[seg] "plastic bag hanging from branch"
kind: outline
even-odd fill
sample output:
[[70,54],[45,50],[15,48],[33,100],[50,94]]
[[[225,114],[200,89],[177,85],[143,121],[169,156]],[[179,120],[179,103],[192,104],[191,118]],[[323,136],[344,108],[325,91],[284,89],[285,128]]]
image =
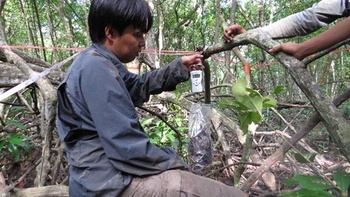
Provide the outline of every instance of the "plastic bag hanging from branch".
[[212,142],[210,128],[211,123],[210,120],[210,104],[202,104],[198,103],[191,107],[190,111],[189,128],[189,139],[188,150],[190,167],[192,172],[196,174],[202,174],[205,169],[211,165],[213,152],[212,147]]

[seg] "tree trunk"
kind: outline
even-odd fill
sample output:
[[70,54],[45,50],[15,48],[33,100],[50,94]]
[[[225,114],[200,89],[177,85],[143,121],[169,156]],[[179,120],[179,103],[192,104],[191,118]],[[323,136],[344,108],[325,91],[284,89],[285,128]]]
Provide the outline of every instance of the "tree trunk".
[[[35,15],[36,17],[38,28],[39,33],[40,37],[41,45],[43,47],[45,47],[45,43],[43,34],[42,29],[42,27],[39,12],[38,14],[38,9],[37,5],[36,0],[32,0],[32,5],[34,13],[34,17]],[[47,62],[46,50],[44,48],[43,51],[44,60]]]
[[[46,14],[48,19],[48,25],[50,34],[51,44],[54,48],[56,46],[55,39],[55,32],[52,19],[51,6],[54,6],[50,4],[50,1],[46,0],[45,0],[46,6],[45,5],[46,10]],[[58,52],[55,50],[53,50],[52,55],[53,53],[53,58],[51,58],[51,63],[56,62],[58,59]]]

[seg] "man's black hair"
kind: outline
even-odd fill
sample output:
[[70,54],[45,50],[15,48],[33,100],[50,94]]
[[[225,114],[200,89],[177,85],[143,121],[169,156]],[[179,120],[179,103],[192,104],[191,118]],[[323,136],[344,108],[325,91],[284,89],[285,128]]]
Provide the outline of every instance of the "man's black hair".
[[92,0],[89,13],[88,19],[89,31],[91,39],[93,43],[101,43],[105,38],[105,27],[109,26],[117,30],[119,34],[122,34],[126,27],[133,24],[133,27],[141,30],[142,32],[147,33],[150,29],[152,27],[153,21],[151,10],[148,4],[145,0]]

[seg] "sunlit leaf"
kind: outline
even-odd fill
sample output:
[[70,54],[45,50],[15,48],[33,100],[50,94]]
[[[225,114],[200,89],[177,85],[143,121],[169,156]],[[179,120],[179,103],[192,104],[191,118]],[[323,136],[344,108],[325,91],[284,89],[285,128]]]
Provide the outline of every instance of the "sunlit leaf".
[[247,95],[249,94],[246,92],[247,82],[245,79],[239,79],[232,87],[232,94],[236,97]]
[[245,106],[251,110],[252,111],[257,113],[261,116],[262,116],[263,102],[263,98],[259,97],[261,98],[255,97],[248,97],[244,99],[243,104]]

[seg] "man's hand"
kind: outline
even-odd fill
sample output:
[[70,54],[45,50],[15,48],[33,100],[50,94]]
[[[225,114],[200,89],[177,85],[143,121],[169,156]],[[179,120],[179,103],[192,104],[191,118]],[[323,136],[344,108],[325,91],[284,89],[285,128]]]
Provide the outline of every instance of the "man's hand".
[[246,31],[242,26],[235,24],[225,28],[224,31],[223,40],[226,42],[231,42],[233,40],[234,36],[241,34],[246,32]]
[[201,58],[203,58],[203,55],[199,54],[201,53],[196,53],[196,54],[188,56],[183,56],[181,57],[183,65],[185,66],[186,70],[190,71],[191,70],[191,66],[194,65],[202,65],[202,61]]
[[304,59],[307,56],[303,55],[302,50],[303,49],[302,44],[299,43],[287,42],[274,47],[269,50],[269,52],[273,54],[276,53],[280,52],[284,52],[291,55],[300,60]]

